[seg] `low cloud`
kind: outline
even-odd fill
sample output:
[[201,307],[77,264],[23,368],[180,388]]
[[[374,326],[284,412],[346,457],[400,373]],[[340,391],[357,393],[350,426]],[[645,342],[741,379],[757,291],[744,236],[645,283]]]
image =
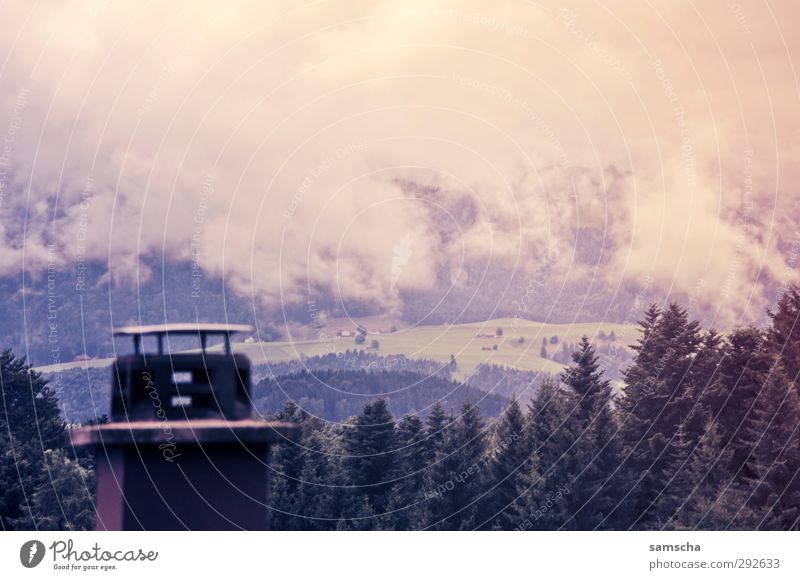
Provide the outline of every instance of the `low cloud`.
[[[111,278],[143,277],[142,258],[194,261],[208,275],[223,275],[236,290],[269,303],[302,301],[319,294],[395,307],[403,292],[459,282],[465,263],[503,262],[524,270],[556,252],[558,277],[600,277],[608,287],[649,275],[667,292],[694,292],[700,279],[707,289],[698,299],[727,324],[757,316],[768,302],[763,283],[795,276],[788,256],[797,232],[798,129],[790,123],[797,111],[798,84],[793,63],[799,43],[781,23],[797,20],[797,8],[790,1],[770,2],[769,7],[678,4],[656,8],[620,2],[600,5],[512,2],[496,8],[477,2],[386,2],[295,4],[178,2],[150,7],[131,2],[55,7],[13,2],[4,5],[0,107],[2,202],[0,274],[44,270],[54,256],[67,269],[81,259],[109,261]],[[584,227],[602,232],[607,259],[594,268],[573,260],[576,231]],[[398,243],[409,249],[399,272]]]

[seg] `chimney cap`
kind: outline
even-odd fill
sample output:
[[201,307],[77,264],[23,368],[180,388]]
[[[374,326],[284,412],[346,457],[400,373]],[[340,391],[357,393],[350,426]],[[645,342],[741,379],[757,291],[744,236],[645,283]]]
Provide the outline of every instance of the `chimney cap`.
[[207,335],[223,334],[226,355],[232,354],[231,335],[237,332],[250,332],[254,329],[251,325],[235,324],[194,322],[196,323],[175,323],[155,325],[121,327],[114,330],[114,336],[133,336],[135,355],[141,355],[142,340],[144,336],[156,336],[158,345],[158,355],[164,355],[164,337],[171,335],[192,335],[200,337],[202,351],[206,352]]
[[209,323],[170,323],[166,324],[121,327],[114,329],[114,336],[139,336],[150,335],[183,334],[191,335],[204,334],[224,334],[228,335],[239,332],[253,332],[253,326],[241,324]]

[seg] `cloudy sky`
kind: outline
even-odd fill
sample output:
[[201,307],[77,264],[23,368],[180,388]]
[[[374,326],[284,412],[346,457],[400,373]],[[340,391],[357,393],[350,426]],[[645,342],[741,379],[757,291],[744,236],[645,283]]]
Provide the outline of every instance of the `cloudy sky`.
[[[88,2],[3,2],[0,33],[0,275],[45,271],[49,264],[72,270],[81,259],[105,261],[114,280],[146,275],[141,259],[194,260],[205,273],[224,276],[236,290],[267,300],[305,300],[310,288],[389,307],[404,289],[429,289],[439,274],[459,285],[465,261],[498,261],[526,270],[550,256],[563,277],[596,277],[611,292],[622,283],[650,279],[667,293],[688,293],[730,324],[756,316],[773,300],[763,283],[794,281],[800,247],[798,181],[800,138],[797,9],[793,0],[679,2],[574,2],[510,0],[496,7],[475,1],[399,1],[198,3]],[[574,260],[575,231],[596,228],[606,257],[600,265]]]

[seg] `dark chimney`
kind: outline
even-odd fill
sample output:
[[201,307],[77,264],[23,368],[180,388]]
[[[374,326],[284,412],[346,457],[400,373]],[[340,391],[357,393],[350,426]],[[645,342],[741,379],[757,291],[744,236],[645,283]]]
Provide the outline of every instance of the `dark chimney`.
[[[269,482],[267,466],[270,446],[291,438],[293,425],[264,422],[252,419],[250,364],[245,356],[232,353],[231,334],[252,331],[250,326],[217,324],[171,324],[165,325],[120,328],[114,334],[134,337],[135,354],[117,357],[112,369],[111,421],[107,424],[84,427],[72,431],[73,444],[95,448],[97,484],[97,530],[261,530],[269,528]],[[171,354],[164,351],[164,339],[177,335],[191,335],[199,338],[201,348],[196,352]],[[207,337],[221,334],[225,348],[219,353],[208,347]],[[158,353],[143,352],[144,336],[156,336]]]

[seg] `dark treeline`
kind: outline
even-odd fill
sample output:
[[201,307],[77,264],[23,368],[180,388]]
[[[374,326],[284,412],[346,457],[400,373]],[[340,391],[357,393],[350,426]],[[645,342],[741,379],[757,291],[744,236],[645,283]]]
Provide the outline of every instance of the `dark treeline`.
[[264,380],[254,386],[252,398],[256,409],[262,415],[280,411],[288,399],[309,414],[328,421],[341,422],[360,412],[366,401],[381,395],[385,397],[388,409],[395,414],[403,414],[418,411],[424,415],[434,401],[439,401],[447,408],[457,408],[466,400],[476,401],[482,412],[489,416],[498,416],[509,400],[498,395],[483,392],[476,388],[445,378],[406,371],[393,371],[371,372],[360,370],[324,370],[302,371]]
[[254,365],[252,374],[259,380],[265,378],[274,378],[303,371],[334,370],[343,370],[347,371],[360,370],[371,372],[394,371],[404,371],[437,376],[444,378],[450,378],[453,370],[452,364],[446,364],[430,359],[419,358],[411,359],[403,355],[392,355],[384,356],[372,351],[364,349],[354,349],[339,353],[329,353],[322,355],[308,356],[302,355],[299,360],[295,360]]
[[68,444],[66,425],[60,414],[58,399],[54,391],[40,374],[32,371],[29,365],[7,350],[0,353],[0,384],[3,396],[0,411],[0,530],[85,530],[94,528],[94,507],[93,500],[94,476],[91,458],[76,457]]
[[[255,389],[263,407],[281,406],[273,417],[300,425],[297,441],[277,446],[273,458],[273,527],[286,530],[413,529],[452,530],[736,529],[797,530],[800,524],[800,404],[797,381],[800,370],[800,289],[791,286],[781,297],[766,328],[744,327],[725,335],[701,328],[679,304],[649,308],[642,315],[632,360],[623,373],[621,394],[612,389],[600,357],[587,338],[578,344],[571,363],[558,378],[545,381],[527,405],[513,398],[494,419],[480,390],[480,405],[451,398],[431,405],[421,398],[402,412],[387,399],[362,395],[391,393],[397,382],[381,382],[385,372],[335,371],[315,378],[296,373],[293,388],[308,389],[315,380],[360,395],[360,411],[342,424],[318,418],[303,408],[302,396],[279,400],[274,384],[264,381]],[[91,461],[72,455],[54,391],[30,367],[7,351],[0,357],[4,406],[0,421],[0,520],[4,529],[82,529],[92,526]],[[462,390],[465,386],[439,377],[427,379]]]
[[741,327],[725,337],[690,320],[686,310],[674,303],[662,309],[652,305],[643,315],[632,362],[623,373],[624,394],[615,397],[593,346],[584,338],[558,381],[546,381],[526,409],[514,399],[497,420],[486,422],[478,407],[465,402],[455,416],[436,404],[424,420],[414,414],[395,419],[382,398],[366,404],[360,414],[340,427],[318,421],[290,402],[277,418],[301,425],[298,444],[279,447],[275,460],[274,524],[277,529],[496,529],[500,530],[689,529],[798,530],[800,498],[800,403],[798,399],[800,290],[793,286],[781,297],[768,328]]

